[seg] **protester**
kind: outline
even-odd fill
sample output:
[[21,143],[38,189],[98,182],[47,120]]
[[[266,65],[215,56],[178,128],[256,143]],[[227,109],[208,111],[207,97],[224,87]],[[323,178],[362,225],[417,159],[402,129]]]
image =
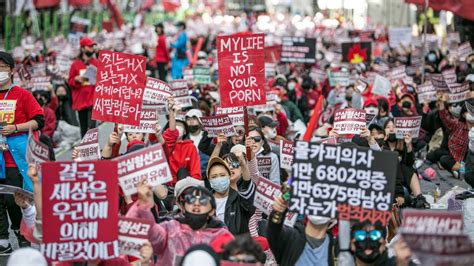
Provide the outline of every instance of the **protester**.
[[187,35],[185,31],[187,25],[183,22],[179,22],[176,24],[178,31],[175,41],[171,44],[171,48],[174,48],[174,56],[172,59],[172,63],[171,74],[173,79],[179,79],[183,77],[183,70],[189,63],[187,52],[187,47],[188,39]]
[[269,178],[272,182],[279,184],[281,183],[280,178],[280,166],[278,156],[273,152],[272,152],[267,140],[264,135],[263,131],[259,128],[255,127],[249,127],[249,136],[252,142],[251,147],[252,152],[256,154],[257,158],[267,157],[271,157],[271,165],[270,169]]
[[159,80],[166,81],[168,64],[169,64],[170,60],[169,52],[168,50],[166,37],[163,23],[159,23],[155,25],[155,31],[158,36],[156,49],[155,52],[155,60],[157,68]]
[[51,100],[51,96],[50,92],[46,91],[36,91],[32,94],[36,99],[38,103],[43,109],[44,114],[45,124],[42,130],[41,129],[41,133],[52,139],[56,128],[57,124],[56,116],[54,112],[48,105],[49,104]]
[[77,117],[75,112],[73,111],[71,103],[72,103],[72,99],[70,89],[65,85],[60,85],[56,87],[56,91],[55,93],[58,99],[58,107],[56,111],[56,117],[58,121],[62,120],[73,126],[78,126]]

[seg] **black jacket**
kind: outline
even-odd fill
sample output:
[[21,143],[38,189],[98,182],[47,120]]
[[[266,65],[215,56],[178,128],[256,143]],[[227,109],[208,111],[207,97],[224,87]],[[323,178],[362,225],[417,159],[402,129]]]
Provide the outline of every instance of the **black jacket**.
[[229,193],[228,198],[226,202],[225,211],[224,221],[228,228],[228,229],[232,234],[237,235],[249,232],[249,221],[255,210],[253,203],[256,185],[249,181],[240,180],[237,185],[239,190],[244,193],[240,193],[231,188],[229,189]]
[[[204,131],[202,138],[198,146],[199,151],[200,151],[209,156],[211,156],[212,152],[213,152],[216,145],[212,142],[213,138],[208,138],[208,133]],[[219,157],[221,157],[226,154],[230,153],[230,151],[233,145],[232,144],[229,139],[222,145],[220,152]]]
[[[306,244],[305,229],[304,224],[297,222],[293,228],[283,226],[283,223],[277,224],[273,223],[270,218],[267,227],[267,239],[271,250],[278,264],[284,266],[294,266],[303,252]],[[328,233],[329,241],[328,265],[334,265],[334,240],[332,235]]]

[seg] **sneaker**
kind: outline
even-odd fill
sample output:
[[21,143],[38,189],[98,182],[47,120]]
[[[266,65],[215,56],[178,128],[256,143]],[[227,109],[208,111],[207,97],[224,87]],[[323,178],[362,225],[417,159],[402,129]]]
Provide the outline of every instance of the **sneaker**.
[[9,255],[10,255],[12,251],[12,247],[9,242],[8,246],[4,247],[6,246],[1,246],[0,244],[0,256]]
[[457,171],[453,171],[452,174],[455,179],[459,179],[459,172]]

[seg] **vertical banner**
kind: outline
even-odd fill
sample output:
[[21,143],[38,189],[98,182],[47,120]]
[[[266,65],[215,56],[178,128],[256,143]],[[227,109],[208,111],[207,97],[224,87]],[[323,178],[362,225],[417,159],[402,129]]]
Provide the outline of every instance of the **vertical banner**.
[[140,116],[141,108],[146,79],[145,71],[146,65],[146,57],[102,50],[100,53],[99,58],[100,63],[98,67],[97,76],[97,83],[94,94],[94,106],[92,115],[92,119],[97,120],[112,122],[128,125],[137,126],[140,124]]
[[42,187],[42,205],[43,220],[48,222],[43,227],[43,243],[41,248],[45,257],[53,261],[80,261],[103,260],[119,257],[118,226],[118,209],[117,162],[111,161],[96,161],[94,162],[57,162],[45,163],[41,166],[43,170]]
[[76,148],[78,150],[79,154],[76,160],[74,160],[80,162],[83,161],[89,161],[100,160],[101,156],[100,157],[99,135],[98,128],[94,128],[87,131],[80,143]]
[[265,34],[238,33],[234,35],[222,36],[217,36],[217,45],[219,73],[221,107],[251,106],[258,105],[266,104],[265,80]]

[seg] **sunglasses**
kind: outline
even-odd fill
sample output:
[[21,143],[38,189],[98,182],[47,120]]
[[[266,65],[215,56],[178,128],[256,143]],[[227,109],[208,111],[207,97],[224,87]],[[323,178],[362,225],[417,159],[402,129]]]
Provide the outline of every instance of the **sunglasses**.
[[199,203],[199,204],[203,206],[208,204],[210,201],[211,200],[210,197],[206,196],[197,196],[190,194],[186,194],[184,198],[186,203],[191,204],[195,204],[197,200]]
[[251,137],[251,140],[252,138],[255,142],[259,142],[262,141],[262,137],[261,136],[257,136],[255,137]]
[[229,162],[228,163],[230,168],[232,169],[236,169],[240,167],[241,166],[240,162],[235,161],[231,161]]
[[368,232],[364,230],[358,230],[354,232],[354,239],[357,241],[365,241],[368,236],[371,240],[376,241],[380,240],[382,236],[382,232],[379,230],[373,230],[369,232]]
[[255,257],[256,256],[250,255],[239,255],[235,256],[229,256],[228,260],[232,262],[243,263],[256,263],[257,261]]

